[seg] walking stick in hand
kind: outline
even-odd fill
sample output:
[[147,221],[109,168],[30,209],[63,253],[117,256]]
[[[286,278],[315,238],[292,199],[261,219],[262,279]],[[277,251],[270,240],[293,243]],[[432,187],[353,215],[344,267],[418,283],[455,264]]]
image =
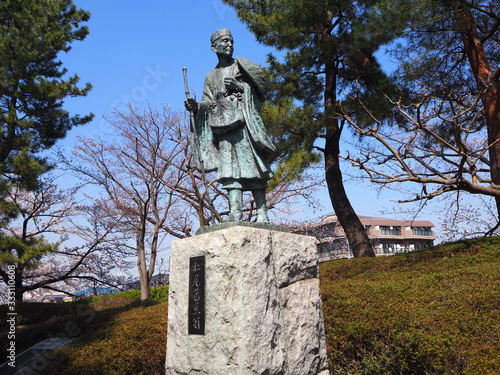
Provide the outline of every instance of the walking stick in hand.
[[[213,204],[209,190],[208,184],[206,180],[206,176],[203,159],[200,152],[193,152],[198,159],[198,164],[199,164],[202,177],[202,181],[205,188],[205,192],[208,202],[208,207],[212,214],[215,220],[218,216],[218,215]],[[198,137],[196,129],[195,120],[193,111],[189,111],[190,113],[190,125],[193,135],[197,148],[201,151],[200,143]],[[189,100],[191,99],[187,76],[187,68],[183,66],[182,70],[183,70],[184,83],[186,99]]]

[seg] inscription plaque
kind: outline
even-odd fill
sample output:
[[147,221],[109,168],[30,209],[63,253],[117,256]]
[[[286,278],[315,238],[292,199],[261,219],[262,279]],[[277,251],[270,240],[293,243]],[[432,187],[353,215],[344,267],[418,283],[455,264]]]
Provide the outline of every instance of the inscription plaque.
[[205,334],[205,256],[190,257],[189,282],[189,293],[188,316],[188,334],[203,335]]

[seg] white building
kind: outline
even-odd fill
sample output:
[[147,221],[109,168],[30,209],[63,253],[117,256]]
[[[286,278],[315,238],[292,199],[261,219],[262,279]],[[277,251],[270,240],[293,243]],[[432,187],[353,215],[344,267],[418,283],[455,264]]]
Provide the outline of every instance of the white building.
[[[395,253],[408,252],[414,251],[419,249],[433,246],[436,236],[432,229],[434,226],[433,222],[421,220],[409,221],[359,216],[359,218],[366,229],[369,237],[373,245],[374,250],[377,256],[391,255]],[[318,239],[318,249],[320,262],[335,259],[348,258],[352,257],[352,253],[349,248],[346,236],[336,216],[336,214],[325,218],[318,223],[304,224],[296,228],[293,232],[295,233],[314,236]]]

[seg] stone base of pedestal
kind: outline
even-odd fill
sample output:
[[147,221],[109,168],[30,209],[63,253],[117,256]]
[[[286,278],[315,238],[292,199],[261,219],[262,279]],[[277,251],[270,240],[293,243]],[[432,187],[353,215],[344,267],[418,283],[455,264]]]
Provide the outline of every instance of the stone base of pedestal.
[[204,234],[173,242],[171,251],[166,375],[249,375],[253,374],[280,375],[328,375],[322,308],[319,286],[316,243],[315,238],[276,231],[240,226]]

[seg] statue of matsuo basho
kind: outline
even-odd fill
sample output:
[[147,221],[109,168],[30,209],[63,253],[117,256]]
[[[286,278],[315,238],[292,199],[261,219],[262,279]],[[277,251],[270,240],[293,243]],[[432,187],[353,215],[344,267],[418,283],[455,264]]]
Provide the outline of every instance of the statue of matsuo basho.
[[266,160],[277,151],[267,134],[261,115],[261,110],[267,83],[262,70],[257,64],[241,57],[233,58],[233,37],[228,29],[222,29],[215,32],[210,39],[212,49],[218,57],[218,64],[205,78],[202,100],[198,102],[194,99],[186,99],[185,108],[194,113],[194,121],[191,131],[197,134],[191,134],[191,146],[198,168],[207,172],[217,171],[217,179],[228,192],[230,204],[230,221],[242,221],[242,191],[252,191],[257,210],[257,222],[269,222],[266,206],[266,190],[268,181],[273,175]]

